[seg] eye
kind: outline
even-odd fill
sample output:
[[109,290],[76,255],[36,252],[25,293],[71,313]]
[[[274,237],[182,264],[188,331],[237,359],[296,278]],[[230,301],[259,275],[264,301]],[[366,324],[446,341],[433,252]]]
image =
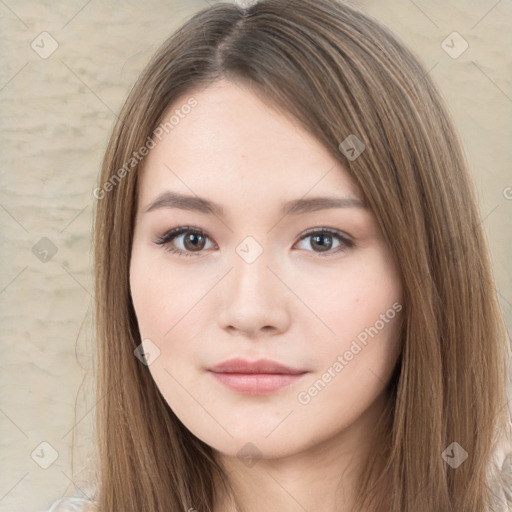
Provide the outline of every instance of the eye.
[[[327,228],[323,228],[319,229],[316,229],[307,233],[301,238],[301,242],[309,238],[310,240],[309,247],[320,249],[316,251],[321,257],[331,256],[346,251],[355,246],[355,243],[350,239],[339,231]],[[334,240],[338,240],[338,245],[332,251]]]
[[[209,239],[207,235],[202,230],[188,226],[181,226],[167,232],[156,240],[155,243],[164,247],[165,250],[179,255],[180,256],[194,256],[194,253],[200,253],[205,246],[205,241]],[[182,238],[183,249],[177,247],[173,245],[174,241],[179,239]]]
[[[189,226],[180,226],[167,232],[156,240],[155,244],[163,246],[166,251],[182,256],[189,256],[200,255],[205,247],[207,240],[210,240],[207,234],[200,229]],[[339,231],[328,228],[320,228],[309,232],[302,236],[299,242],[302,242],[309,238],[309,247],[317,250],[312,250],[323,257],[330,256],[343,252],[355,246],[354,242]],[[176,247],[175,242],[180,240],[182,248]],[[338,245],[333,244],[336,239],[338,241]]]

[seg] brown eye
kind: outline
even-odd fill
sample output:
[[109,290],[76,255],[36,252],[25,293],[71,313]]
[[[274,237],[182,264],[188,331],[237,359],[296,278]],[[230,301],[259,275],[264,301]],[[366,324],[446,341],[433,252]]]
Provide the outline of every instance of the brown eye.
[[327,235],[323,234],[319,234],[311,237],[311,246],[318,249],[322,252],[328,251],[332,248],[333,242],[333,237],[327,233]]
[[[201,230],[186,226],[176,228],[166,233],[155,241],[156,244],[163,246],[165,250],[179,255],[190,256],[202,253],[208,239],[210,238]],[[183,246],[181,247],[176,247],[176,243]]]
[[307,233],[301,238],[301,242],[310,238],[310,242],[306,244],[321,256],[331,256],[347,250],[355,246],[354,242],[340,232],[331,229],[323,228]]
[[200,250],[204,247],[206,238],[201,235],[194,232],[184,235],[183,242],[186,250],[192,250],[190,251]]

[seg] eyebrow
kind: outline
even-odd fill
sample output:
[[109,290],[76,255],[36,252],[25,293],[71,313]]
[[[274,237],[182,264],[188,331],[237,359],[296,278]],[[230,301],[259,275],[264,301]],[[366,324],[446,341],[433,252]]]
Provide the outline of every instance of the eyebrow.
[[[223,207],[216,203],[198,196],[192,196],[180,194],[172,191],[166,191],[162,193],[141,212],[145,213],[163,208],[175,208],[207,214],[211,214],[220,217],[225,217],[225,211]],[[307,199],[303,198],[291,200],[284,203],[281,208],[280,215],[297,215],[326,209],[341,208],[357,208],[365,210],[368,208],[359,200],[351,197],[312,197]]]

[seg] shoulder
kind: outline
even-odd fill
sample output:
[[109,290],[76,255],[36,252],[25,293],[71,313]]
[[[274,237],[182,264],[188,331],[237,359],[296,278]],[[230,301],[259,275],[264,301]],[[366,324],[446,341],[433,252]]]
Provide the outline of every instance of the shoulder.
[[507,505],[512,506],[512,453],[509,453],[506,457],[503,464],[501,469],[502,477],[502,488],[504,500]]
[[498,453],[498,459],[495,463],[491,465],[491,486],[497,501],[499,511],[503,510],[507,512],[512,511],[512,445],[508,442],[505,446],[501,446],[497,453]]
[[75,497],[66,497],[60,499],[53,503],[49,509],[43,510],[39,512],[98,512],[98,509],[94,502],[86,499]]

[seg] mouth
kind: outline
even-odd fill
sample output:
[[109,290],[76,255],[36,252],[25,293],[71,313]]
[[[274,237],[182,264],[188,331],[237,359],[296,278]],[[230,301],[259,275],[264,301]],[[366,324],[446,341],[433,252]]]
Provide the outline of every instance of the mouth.
[[294,384],[300,380],[308,371],[301,370],[285,366],[275,361],[264,359],[252,362],[238,358],[226,361],[207,370],[217,381],[232,390],[242,393],[253,395],[260,395],[270,393]]
[[247,374],[225,373],[219,373],[211,372],[214,377],[222,384],[235,391],[252,395],[259,395],[273,392],[296,383],[306,373],[298,374]]

